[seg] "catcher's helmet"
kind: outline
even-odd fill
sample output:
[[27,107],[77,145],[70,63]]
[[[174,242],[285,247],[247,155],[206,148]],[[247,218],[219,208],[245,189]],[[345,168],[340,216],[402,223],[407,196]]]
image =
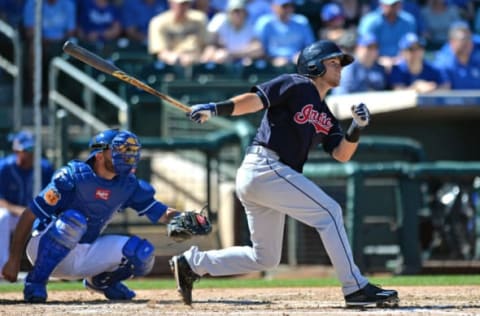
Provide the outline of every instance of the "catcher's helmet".
[[118,175],[127,175],[136,169],[137,164],[140,158],[140,152],[141,146],[137,137],[134,133],[127,131],[120,131],[116,129],[110,129],[102,132],[94,136],[90,142],[89,146],[91,151],[87,159],[88,160],[95,156],[95,154],[107,149],[112,149],[112,160],[115,171]]
[[342,67],[350,64],[354,61],[354,57],[351,55],[343,52],[333,41],[327,40],[320,40],[304,48],[299,56],[297,64],[297,72],[300,74],[314,77],[323,75],[326,70],[323,64],[323,60],[336,57],[340,57]]

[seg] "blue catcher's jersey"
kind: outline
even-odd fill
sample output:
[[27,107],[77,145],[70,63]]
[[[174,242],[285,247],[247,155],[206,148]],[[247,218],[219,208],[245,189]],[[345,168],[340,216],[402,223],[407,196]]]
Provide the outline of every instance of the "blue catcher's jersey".
[[279,155],[281,161],[298,171],[302,172],[303,166],[307,159],[310,149],[322,143],[325,151],[329,153],[338,145],[343,137],[343,132],[337,120],[331,112],[325,102],[321,98],[313,82],[307,77],[296,74],[284,74],[252,88],[252,92],[261,94],[266,103],[267,108],[252,144],[264,146],[273,150]]
[[167,210],[167,206],[154,199],[154,188],[146,182],[138,179],[133,174],[123,177],[116,177],[111,180],[104,179],[96,175],[90,165],[85,162],[73,160],[56,172],[52,180],[32,202],[30,207],[34,214],[43,222],[49,222],[65,210],[72,209],[77,210],[87,218],[87,230],[79,243],[90,243],[94,241],[111,220],[115,212],[123,210],[128,207],[135,209],[139,215],[146,215],[152,222],[156,222],[163,214]]

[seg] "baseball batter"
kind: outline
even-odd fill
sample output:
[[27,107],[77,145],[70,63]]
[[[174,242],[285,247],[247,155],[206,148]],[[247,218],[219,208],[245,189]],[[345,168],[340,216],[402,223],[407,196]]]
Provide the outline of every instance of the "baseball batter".
[[320,146],[336,160],[346,162],[351,158],[357,147],[361,131],[369,124],[370,116],[367,107],[363,104],[352,106],[353,121],[345,133],[324,101],[327,92],[339,84],[342,68],[353,62],[353,57],[341,51],[333,41],[319,41],[307,47],[301,52],[297,66],[298,74],[284,74],[252,88],[251,92],[239,95],[223,102],[193,105],[189,118],[201,124],[214,115],[240,115],[266,109],[257,132],[237,173],[236,182],[236,192],[245,209],[252,246],[238,246],[219,250],[201,251],[194,246],[179,256],[174,256],[170,262],[178,286],[178,290],[186,304],[191,305],[193,282],[206,274],[217,276],[239,274],[270,269],[280,264],[285,218],[288,215],[316,229],[321,238],[341,284],[347,306],[386,305],[396,305],[398,301],[397,291],[385,290],[369,283],[356,266],[344,227],[341,208],[336,202],[314,183],[301,174],[310,149]]
[[[128,131],[108,130],[95,136],[90,143],[91,153],[86,161],[72,160],[65,166],[56,171],[51,181],[33,200],[22,214],[13,238],[13,243],[9,258],[2,271],[5,278],[12,282],[16,281],[20,266],[20,261],[27,238],[31,236],[26,250],[33,267],[26,277],[24,289],[24,298],[26,302],[34,303],[45,302],[47,298],[46,286],[50,276],[66,279],[84,279],[84,284],[87,288],[104,294],[108,299],[131,300],[136,294],[121,282],[133,276],[142,276],[150,273],[154,260],[154,246],[147,240],[136,236],[100,235],[116,212],[131,208],[137,211],[138,215],[145,216],[152,222],[160,221],[164,223],[180,213],[175,210],[154,199],[155,191],[151,185],[135,177],[134,172],[140,157],[140,144],[136,135]],[[34,229],[31,235],[32,224]]]

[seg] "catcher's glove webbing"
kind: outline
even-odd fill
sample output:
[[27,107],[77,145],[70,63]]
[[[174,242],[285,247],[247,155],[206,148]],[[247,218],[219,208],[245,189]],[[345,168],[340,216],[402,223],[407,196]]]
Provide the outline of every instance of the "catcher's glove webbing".
[[211,223],[205,215],[191,211],[186,211],[176,216],[168,223],[167,228],[167,235],[176,241],[180,242],[190,238],[195,235],[206,235],[210,233],[212,229]]

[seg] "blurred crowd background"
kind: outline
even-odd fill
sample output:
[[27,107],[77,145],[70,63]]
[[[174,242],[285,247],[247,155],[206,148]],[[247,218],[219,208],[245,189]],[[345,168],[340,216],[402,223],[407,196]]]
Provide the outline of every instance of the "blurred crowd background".
[[[356,57],[355,65],[345,68],[341,84],[332,94],[400,89],[413,89],[421,94],[441,89],[480,89],[480,5],[480,1],[456,0],[329,0],[153,0],[44,0],[43,5],[43,32],[44,66],[53,57],[61,54],[61,45],[68,39],[73,39],[104,56],[124,48],[152,58],[153,63],[186,68],[195,65],[228,65],[234,70],[253,65],[274,67],[281,71],[293,71],[297,56],[302,47],[320,39],[331,39]],[[0,18],[18,30],[22,36],[28,60],[33,61],[32,39],[35,25],[35,0],[1,0],[0,5]],[[26,63],[26,83],[31,82],[33,62]],[[149,63],[150,59],[138,59],[138,62]],[[0,46],[8,55],[8,47]]]

